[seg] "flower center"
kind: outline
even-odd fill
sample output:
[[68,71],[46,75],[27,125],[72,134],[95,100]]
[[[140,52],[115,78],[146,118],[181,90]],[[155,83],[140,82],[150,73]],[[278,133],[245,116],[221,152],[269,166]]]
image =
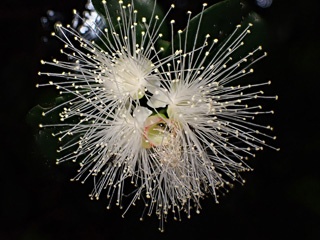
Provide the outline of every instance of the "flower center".
[[159,114],[148,117],[146,121],[145,121],[143,134],[142,147],[146,148],[150,148],[154,146],[158,146],[165,145],[169,144],[170,138],[170,124],[169,120],[165,116],[161,114]]
[[111,89],[117,96],[126,96],[130,95],[134,99],[139,99],[143,97],[145,93],[145,89],[149,84],[147,80],[148,76],[151,72],[153,68],[152,62],[144,57],[140,56],[135,57],[137,58],[130,57],[116,58],[110,71],[108,79],[105,82],[107,89]]

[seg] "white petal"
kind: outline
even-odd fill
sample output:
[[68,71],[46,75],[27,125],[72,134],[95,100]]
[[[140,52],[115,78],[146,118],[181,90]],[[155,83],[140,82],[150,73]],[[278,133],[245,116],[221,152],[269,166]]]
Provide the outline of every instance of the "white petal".
[[145,121],[152,113],[152,111],[147,108],[143,107],[137,107],[134,109],[133,116],[138,124],[139,126],[143,126],[143,125]]
[[153,95],[147,103],[149,107],[155,108],[164,107],[170,103],[169,99],[166,93],[162,91],[155,91]]
[[153,93],[153,94],[158,90],[160,89],[160,81],[158,77],[153,77],[153,79],[152,79],[149,77],[147,81],[147,85],[146,86],[149,92]]

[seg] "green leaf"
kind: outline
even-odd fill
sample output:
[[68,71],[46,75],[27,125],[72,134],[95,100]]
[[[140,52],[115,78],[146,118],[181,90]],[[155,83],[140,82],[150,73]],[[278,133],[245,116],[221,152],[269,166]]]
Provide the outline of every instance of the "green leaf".
[[[57,159],[57,154],[56,150],[57,150],[60,144],[58,138],[52,135],[58,131],[55,127],[47,127],[43,128],[39,126],[41,125],[56,124],[60,123],[59,111],[61,111],[62,103],[66,102],[72,96],[67,95],[61,96],[54,99],[54,102],[42,104],[46,106],[37,105],[32,108],[29,112],[26,117],[26,121],[28,125],[33,128],[34,132],[34,138],[36,146],[40,151],[43,156],[48,159]],[[43,113],[47,112],[56,107],[58,107],[51,111],[44,116]]]
[[241,49],[239,49],[238,55],[241,56],[255,49],[260,46],[261,46],[266,49],[269,45],[270,44],[269,39],[270,39],[268,31],[268,26],[267,24],[257,13],[253,12],[249,12],[248,14],[241,23],[243,29],[244,28],[250,23],[254,25],[250,28],[250,34],[245,37],[244,42],[245,43]]
[[[56,159],[57,155],[56,149],[58,148],[58,139],[53,137],[52,134],[56,131],[52,128],[40,128],[39,125],[44,123],[44,122],[48,123],[49,122],[55,121],[56,120],[52,116],[44,116],[41,114],[49,109],[45,108],[39,105],[37,105],[31,109],[27,115],[26,122],[33,128],[34,132],[34,139],[37,149],[39,149],[39,153],[44,157],[51,160]],[[58,121],[60,120],[56,119]]]
[[[252,26],[248,29],[250,32],[244,38],[241,42],[244,43],[235,51],[231,54],[232,60],[228,62],[228,66],[237,63],[240,59],[246,58],[245,62],[241,61],[241,69],[248,67],[250,68],[255,67],[255,64],[249,67],[255,60],[265,55],[265,51],[264,49],[268,47],[269,41],[268,28],[267,24],[257,13],[253,12],[249,12],[243,19],[240,24],[240,26],[234,36],[227,38],[223,41],[218,44],[214,50],[210,54],[208,58],[215,55],[218,50],[222,52],[227,50],[232,42],[234,42],[238,37],[248,26],[252,24]],[[248,75],[244,78],[243,78],[237,82],[243,84],[248,84],[258,82],[260,78],[256,78],[254,73],[253,75]],[[256,53],[251,56],[247,55],[260,48]],[[226,44],[227,40],[229,42]]]
[[162,48],[163,50],[163,52],[167,52],[168,50],[171,46],[171,42],[167,41],[168,40],[159,39],[157,43],[157,45],[159,49]]
[[[247,28],[249,24],[253,24],[249,29],[250,33],[246,35],[242,42],[245,43],[237,49],[232,55],[233,62],[237,61],[247,56],[251,52],[255,50],[261,46],[263,48],[267,48],[269,41],[268,32],[268,28],[266,23],[257,13],[253,12],[249,12],[247,16],[244,17],[240,24],[241,26],[237,31],[237,32],[230,40],[226,39],[224,41],[220,42],[216,49],[219,49],[224,45],[226,41],[233,42],[239,35],[242,32]],[[253,55],[252,59],[248,59],[248,65],[257,57],[257,54],[255,58]],[[261,56],[265,53],[263,49],[258,55]],[[229,44],[225,47],[228,48]]]
[[[190,20],[188,29],[183,30],[181,34],[182,44],[184,42],[187,35],[187,41],[186,50],[190,51],[195,47],[193,46],[199,47],[203,45],[206,36],[208,33],[211,37],[211,41],[212,39],[217,38],[221,41],[233,32],[237,24],[239,24],[241,20],[241,5],[239,0],[225,0],[209,7],[194,17]],[[179,36],[177,35],[174,40],[174,46],[175,50],[180,49],[179,42]],[[196,36],[196,42],[194,41]]]
[[[47,101],[42,104],[39,104],[32,108],[28,113],[26,117],[26,120],[29,125],[34,128],[38,128],[40,123],[41,124],[56,124],[60,122],[59,111],[60,113],[62,106],[63,108],[63,103],[67,102],[74,97],[72,94],[66,94],[58,96],[52,99],[46,99]],[[56,108],[48,113],[44,116],[45,115],[43,114],[54,108]]]

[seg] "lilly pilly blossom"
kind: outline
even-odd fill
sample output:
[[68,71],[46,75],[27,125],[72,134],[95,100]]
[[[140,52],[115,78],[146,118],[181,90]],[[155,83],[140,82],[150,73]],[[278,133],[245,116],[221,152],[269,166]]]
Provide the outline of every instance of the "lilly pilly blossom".
[[[218,39],[210,40],[210,35],[206,36],[201,46],[196,46],[197,39],[182,36],[183,32],[179,31],[177,40],[171,42],[171,55],[161,59],[162,48],[157,49],[156,43],[162,35],[159,30],[165,19],[161,19],[153,13],[150,19],[142,18],[143,30],[138,30],[137,15],[133,2],[127,5],[119,0],[119,15],[115,27],[104,1],[107,25],[105,31],[95,30],[100,44],[83,39],[74,29],[57,25],[60,35],[56,36],[65,44],[66,50],[60,51],[71,60],[65,61],[41,62],[64,69],[62,73],[39,73],[64,79],[39,86],[53,85],[60,90],[60,94],[69,96],[63,103],[43,113],[44,116],[58,109],[61,123],[41,124],[45,128],[61,128],[54,134],[63,144],[57,151],[62,155],[56,162],[72,161],[80,163],[79,174],[72,179],[84,181],[93,178],[94,186],[90,197],[97,200],[104,191],[109,200],[108,209],[114,199],[122,209],[124,196],[132,196],[125,212],[141,198],[144,203],[148,216],[155,212],[160,220],[160,230],[163,230],[163,223],[171,212],[175,219],[180,219],[180,212],[186,212],[189,218],[192,208],[199,212],[201,208],[200,200],[207,195],[212,194],[218,203],[217,188],[221,191],[231,185],[230,181],[244,182],[239,173],[252,169],[247,165],[246,159],[265,146],[271,147],[265,142],[264,138],[274,138],[263,132],[273,128],[253,123],[256,115],[272,113],[272,111],[262,111],[260,105],[252,105],[255,99],[270,98],[277,98],[265,96],[259,88],[270,83],[239,85],[238,80],[253,72],[251,65],[266,55],[260,47],[235,61],[231,56],[243,46],[243,41],[250,32],[251,23],[243,28],[239,25],[217,50]],[[205,7],[205,3],[198,24],[199,30]],[[188,41],[194,42],[192,49],[187,49]],[[174,22],[171,20],[172,34]],[[188,36],[188,26],[184,32]],[[251,57],[257,59],[250,62]]]

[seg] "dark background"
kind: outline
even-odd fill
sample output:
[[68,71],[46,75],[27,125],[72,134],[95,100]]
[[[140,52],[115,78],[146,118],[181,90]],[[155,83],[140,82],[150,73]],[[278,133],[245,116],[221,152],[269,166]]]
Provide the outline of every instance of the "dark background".
[[[68,23],[73,8],[81,10],[86,1],[74,0],[28,0],[3,0],[0,7],[1,55],[0,62],[1,90],[1,144],[0,187],[1,195],[0,211],[1,216],[0,239],[46,240],[57,239],[189,239],[292,239],[320,239],[320,176],[317,164],[319,160],[320,136],[318,111],[319,107],[320,45],[320,6],[319,1],[301,1],[275,0],[270,8],[264,9],[255,6],[254,1],[248,1],[266,20],[271,30],[268,51],[269,57],[257,64],[255,75],[264,81],[271,79],[272,85],[267,92],[279,95],[279,101],[271,103],[276,114],[270,119],[278,139],[271,144],[281,148],[280,152],[269,149],[258,153],[256,158],[249,162],[255,171],[244,175],[247,182],[244,186],[238,185],[216,205],[211,197],[203,201],[203,209],[200,215],[192,214],[191,220],[184,218],[181,223],[169,219],[164,234],[158,231],[155,216],[139,222],[140,210],[129,211],[125,218],[121,218],[122,211],[115,206],[110,210],[105,209],[107,204],[102,197],[99,201],[90,201],[87,196],[91,188],[91,184],[70,183],[69,179],[74,176],[75,168],[71,170],[62,165],[57,166],[39,155],[39,151],[33,143],[33,131],[26,123],[25,118],[29,109],[38,103],[39,90],[34,87],[39,81],[37,73],[41,68],[39,60],[59,57],[58,50],[61,46],[54,40],[44,41],[51,31],[50,24],[42,27],[40,20],[48,9],[54,10],[58,19]],[[200,4],[189,1],[174,1],[177,5],[177,10],[183,12],[188,9],[198,9]]]

